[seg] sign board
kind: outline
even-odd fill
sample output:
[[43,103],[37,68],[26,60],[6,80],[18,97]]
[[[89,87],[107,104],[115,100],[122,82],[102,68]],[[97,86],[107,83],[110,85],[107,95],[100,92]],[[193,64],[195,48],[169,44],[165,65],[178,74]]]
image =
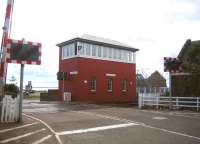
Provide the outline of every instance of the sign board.
[[6,61],[8,63],[26,64],[31,64],[40,65],[41,63],[41,43],[36,43],[27,41],[19,40],[15,40],[9,39],[8,42],[7,46]]
[[181,66],[179,65],[181,65],[181,61],[176,58],[168,57],[164,57],[164,72],[177,73],[181,72],[182,70]]

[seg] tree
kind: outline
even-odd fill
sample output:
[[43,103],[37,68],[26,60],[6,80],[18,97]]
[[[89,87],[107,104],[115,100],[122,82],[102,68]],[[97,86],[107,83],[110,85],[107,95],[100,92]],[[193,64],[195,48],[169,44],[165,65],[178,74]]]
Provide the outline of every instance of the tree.
[[188,48],[187,47],[187,51],[182,60],[182,62],[181,66],[184,72],[186,72],[196,74],[200,74],[200,42],[192,42]]
[[19,94],[19,90],[18,86],[17,86],[14,84],[6,84],[4,87],[5,94],[15,96],[17,96],[18,92]]

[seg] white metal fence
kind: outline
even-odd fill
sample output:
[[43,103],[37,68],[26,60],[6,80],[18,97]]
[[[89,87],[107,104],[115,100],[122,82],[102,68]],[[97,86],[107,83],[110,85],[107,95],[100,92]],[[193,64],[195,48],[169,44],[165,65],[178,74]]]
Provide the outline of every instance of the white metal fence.
[[137,93],[160,93],[158,94],[163,95],[167,93],[168,91],[169,93],[169,89],[166,87],[137,87]]
[[13,122],[17,122],[19,119],[19,96],[15,97],[17,98],[12,98],[12,96],[7,95],[3,98],[2,102],[1,111],[1,122],[4,123]]
[[159,108],[159,106],[171,107],[179,109],[180,108],[196,108],[197,112],[198,111],[200,110],[200,97],[178,97],[160,96],[159,94],[147,93],[139,93],[138,96],[139,96],[138,100],[138,104],[139,108],[141,108],[145,106],[156,106],[156,108]]

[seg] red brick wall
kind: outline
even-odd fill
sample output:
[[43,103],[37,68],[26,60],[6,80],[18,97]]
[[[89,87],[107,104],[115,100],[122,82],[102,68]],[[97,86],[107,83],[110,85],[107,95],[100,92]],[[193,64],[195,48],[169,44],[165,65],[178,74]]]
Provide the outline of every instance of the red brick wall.
[[[62,61],[60,61],[59,71],[66,71],[68,72],[77,70],[78,71],[78,75],[74,75],[69,77],[69,80],[65,81],[64,86],[65,84],[65,91],[73,93],[72,94],[72,101],[98,102],[132,102],[137,99],[136,98],[136,89],[135,68],[135,64],[122,63],[118,62],[99,60],[95,59],[81,58],[71,58],[73,59],[69,59]],[[107,88],[107,81],[109,77],[105,75],[108,73],[117,74],[116,75],[116,76],[111,78],[113,78],[113,91],[108,93]],[[96,92],[91,92],[90,89],[90,81],[92,77],[95,77],[97,81],[97,87]],[[128,80],[127,87],[127,92],[122,92],[122,84],[121,84],[124,79]],[[60,97],[62,94],[62,81],[60,81],[59,83]],[[84,83],[84,80],[87,80],[87,83]]]

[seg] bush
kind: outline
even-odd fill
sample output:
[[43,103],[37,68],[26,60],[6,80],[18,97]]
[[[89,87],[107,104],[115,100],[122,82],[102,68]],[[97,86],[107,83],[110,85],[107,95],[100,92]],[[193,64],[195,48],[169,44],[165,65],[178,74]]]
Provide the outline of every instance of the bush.
[[14,84],[7,84],[4,86],[4,90],[5,94],[15,96],[17,96],[18,92],[19,94],[19,90],[18,86],[17,86]]

